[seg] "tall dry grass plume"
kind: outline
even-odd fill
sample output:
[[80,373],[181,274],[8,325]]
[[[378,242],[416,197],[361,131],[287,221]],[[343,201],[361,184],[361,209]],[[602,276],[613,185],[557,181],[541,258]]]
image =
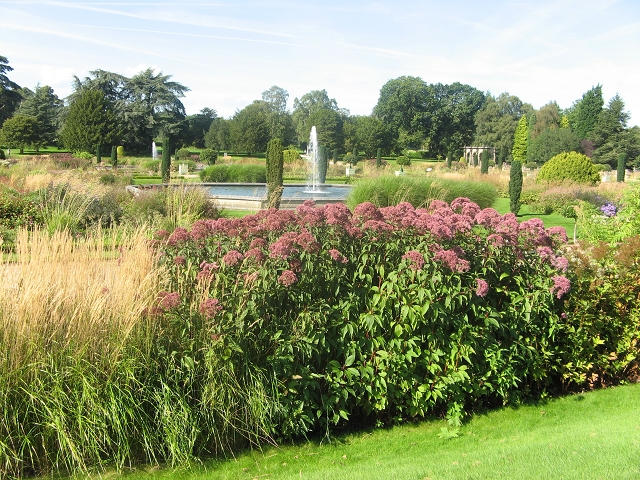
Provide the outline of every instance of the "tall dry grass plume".
[[41,355],[49,355],[55,351],[73,352],[85,358],[101,358],[108,363],[139,324],[145,321],[145,311],[151,308],[161,284],[161,276],[142,229],[128,234],[115,230],[108,232],[97,231],[80,240],[74,239],[68,231],[55,232],[51,235],[41,230],[30,231],[21,230],[17,239],[17,261],[9,263],[0,261],[0,270],[3,280],[0,286],[0,346],[1,370],[12,371],[39,360]]

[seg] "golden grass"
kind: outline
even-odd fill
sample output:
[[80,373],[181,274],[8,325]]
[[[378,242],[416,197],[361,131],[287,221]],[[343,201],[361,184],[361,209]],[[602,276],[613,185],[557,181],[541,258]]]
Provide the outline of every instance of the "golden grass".
[[[129,336],[148,317],[145,313],[154,303],[162,282],[161,270],[157,267],[143,230],[124,235],[116,230],[106,233],[98,231],[80,240],[74,240],[68,232],[57,232],[50,236],[47,232],[21,230],[17,239],[17,261],[13,263],[0,262],[0,271],[3,281],[0,285],[0,346],[11,371],[38,360],[39,355],[54,349],[79,352],[90,357],[97,354],[106,359],[113,358]],[[116,248],[105,248],[114,244]]]

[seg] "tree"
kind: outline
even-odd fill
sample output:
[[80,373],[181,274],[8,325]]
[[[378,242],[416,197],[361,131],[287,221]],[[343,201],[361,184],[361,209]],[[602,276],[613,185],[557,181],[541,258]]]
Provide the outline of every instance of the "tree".
[[153,140],[156,136],[171,135],[178,137],[184,127],[185,109],[180,100],[189,89],[178,82],[170,81],[171,75],[157,74],[150,68],[130,78],[112,72],[97,70],[90,72],[90,76],[82,80],[74,76],[73,92],[69,98],[72,104],[79,95],[89,90],[102,92],[109,103],[123,129],[123,142],[127,147],[127,151],[140,152],[148,151]]
[[512,156],[514,161],[518,161],[522,163],[526,161],[527,156],[528,138],[528,129],[527,118],[523,115],[520,119],[517,126],[516,130],[514,134],[514,141],[512,151]]
[[510,168],[510,178],[508,187],[510,202],[510,211],[517,216],[521,206],[520,197],[521,195],[523,182],[522,165],[520,161],[514,158]]
[[608,164],[614,168],[617,163],[617,159],[620,153],[631,154],[627,145],[627,124],[629,117],[629,113],[625,111],[625,104],[617,93],[609,102],[606,108],[601,111],[597,122],[590,135],[590,139],[593,143],[594,151],[591,159],[596,163]]
[[24,154],[24,148],[32,146],[38,142],[40,126],[36,118],[23,115],[17,115],[8,119],[4,122],[0,131],[0,143],[10,147],[19,148],[20,154]]
[[518,97],[503,93],[496,98],[488,95],[485,103],[475,116],[476,131],[474,143],[481,146],[491,146],[495,147],[498,160],[500,164],[510,156],[513,146],[514,134],[519,120],[523,115],[527,115],[533,111],[531,105],[522,102]]
[[563,152],[578,151],[580,148],[580,141],[576,133],[568,128],[550,128],[545,130],[538,136],[532,140],[527,150],[527,162],[535,162],[540,164],[544,163],[554,156]]
[[283,189],[283,169],[284,161],[282,141],[278,138],[274,138],[268,142],[266,156],[266,170],[268,193],[268,208],[274,208],[278,209],[280,205]]
[[93,90],[88,90],[77,96],[70,106],[67,118],[60,134],[60,138],[65,147],[73,151],[92,151],[99,144],[115,144],[119,136],[118,123],[109,103],[101,91]]
[[489,166],[489,153],[487,150],[483,150],[481,154],[481,174],[488,174]]
[[320,144],[330,149],[340,148],[343,144],[343,120],[341,116],[337,111],[329,109],[318,109],[307,118],[307,124],[308,130],[306,135],[308,140],[312,127],[316,126],[319,145]]
[[372,158],[378,149],[387,154],[391,153],[393,146],[393,136],[390,129],[381,119],[371,116],[356,116],[351,118],[354,128],[355,138],[352,140],[351,145],[357,144],[364,151],[367,158]]
[[169,136],[165,136],[163,140],[162,147],[161,172],[162,182],[166,184],[170,182],[171,153],[172,144]]
[[267,104],[267,114],[271,138],[280,138],[284,144],[295,141],[295,130],[293,126],[292,119],[287,109],[287,103],[289,96],[288,92],[280,87],[274,85],[262,93],[262,100]]
[[626,155],[625,153],[621,153],[618,158],[617,171],[617,182],[624,182],[625,178]]
[[599,116],[604,106],[604,101],[602,95],[602,86],[598,85],[585,93],[580,100],[576,101],[570,110],[569,119],[571,127],[581,139],[589,138],[598,121]]
[[471,144],[475,134],[476,128],[474,120],[477,113],[485,103],[485,94],[471,86],[456,82],[450,85],[436,84],[429,87],[430,91],[434,98],[431,103],[431,109],[428,113],[430,120],[430,128],[428,132],[429,146],[430,153],[434,156],[440,155],[444,156],[451,152],[462,152],[463,147]]
[[179,144],[185,146],[193,146],[199,148],[204,148],[206,142],[205,138],[213,121],[217,118],[216,110],[204,107],[198,114],[187,116],[183,123]]
[[559,106],[554,100],[545,105],[535,112],[535,121],[531,122],[530,127],[530,136],[532,140],[534,140],[545,131],[551,129],[559,129],[561,120]]
[[52,88],[46,85],[44,86],[37,85],[34,92],[27,90],[28,92],[17,110],[17,114],[34,117],[38,120],[40,129],[38,133],[38,139],[37,144],[40,146],[56,144],[59,115],[63,106],[63,103],[54,92]]
[[10,118],[18,107],[22,98],[20,94],[21,87],[7,77],[6,73],[13,71],[13,68],[9,66],[7,57],[0,56],[0,125],[3,125],[6,120]]
[[322,109],[334,111],[340,113],[336,100],[329,98],[325,89],[321,90],[314,90],[302,96],[300,99],[296,98],[294,100],[292,118],[293,123],[298,139],[299,145],[306,144],[308,140],[310,130],[312,125],[309,124],[308,119],[315,112]]
[[230,140],[229,127],[230,121],[218,117],[212,121],[208,131],[205,136],[205,146],[218,152],[221,151],[230,149]]
[[237,111],[229,121],[229,133],[231,149],[240,152],[245,152],[249,154],[253,152],[264,152],[269,140],[269,126],[266,106],[265,101],[257,100],[241,110]]
[[399,143],[399,148],[422,148],[427,136],[430,125],[428,112],[432,110],[430,102],[434,101],[428,86],[420,77],[403,76],[389,81],[381,88],[378,101],[373,111],[373,115],[388,125]]

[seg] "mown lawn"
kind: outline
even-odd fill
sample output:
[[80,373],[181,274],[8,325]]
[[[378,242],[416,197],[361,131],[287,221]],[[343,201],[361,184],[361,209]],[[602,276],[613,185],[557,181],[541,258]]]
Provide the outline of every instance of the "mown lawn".
[[[527,205],[522,205],[522,206],[517,216],[520,222],[528,220],[532,218],[540,218],[544,223],[545,228],[549,228],[555,226],[560,226],[566,229],[569,240],[573,239],[574,232],[575,220],[555,213],[549,214],[545,214],[531,211]],[[507,214],[510,210],[510,202],[509,198],[497,198],[493,206],[500,214]],[[577,230],[577,239],[580,236]]]
[[517,408],[508,408],[477,415],[461,427],[455,439],[443,433],[445,421],[435,420],[384,429],[368,430],[336,437],[246,452],[225,461],[211,461],[191,470],[141,469],[125,477],[132,480],[150,479],[360,479],[640,479],[640,383],[555,399]]

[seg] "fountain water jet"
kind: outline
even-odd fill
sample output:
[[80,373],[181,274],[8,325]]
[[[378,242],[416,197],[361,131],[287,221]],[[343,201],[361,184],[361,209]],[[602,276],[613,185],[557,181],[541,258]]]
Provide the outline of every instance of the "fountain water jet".
[[157,159],[158,155],[158,153],[156,145],[154,141],[152,143],[152,159],[155,160]]
[[309,142],[307,148],[307,154],[303,156],[307,161],[309,167],[308,188],[309,191],[318,193],[322,193],[320,178],[320,170],[319,165],[320,161],[324,161],[321,157],[317,136],[316,127],[312,125]]

